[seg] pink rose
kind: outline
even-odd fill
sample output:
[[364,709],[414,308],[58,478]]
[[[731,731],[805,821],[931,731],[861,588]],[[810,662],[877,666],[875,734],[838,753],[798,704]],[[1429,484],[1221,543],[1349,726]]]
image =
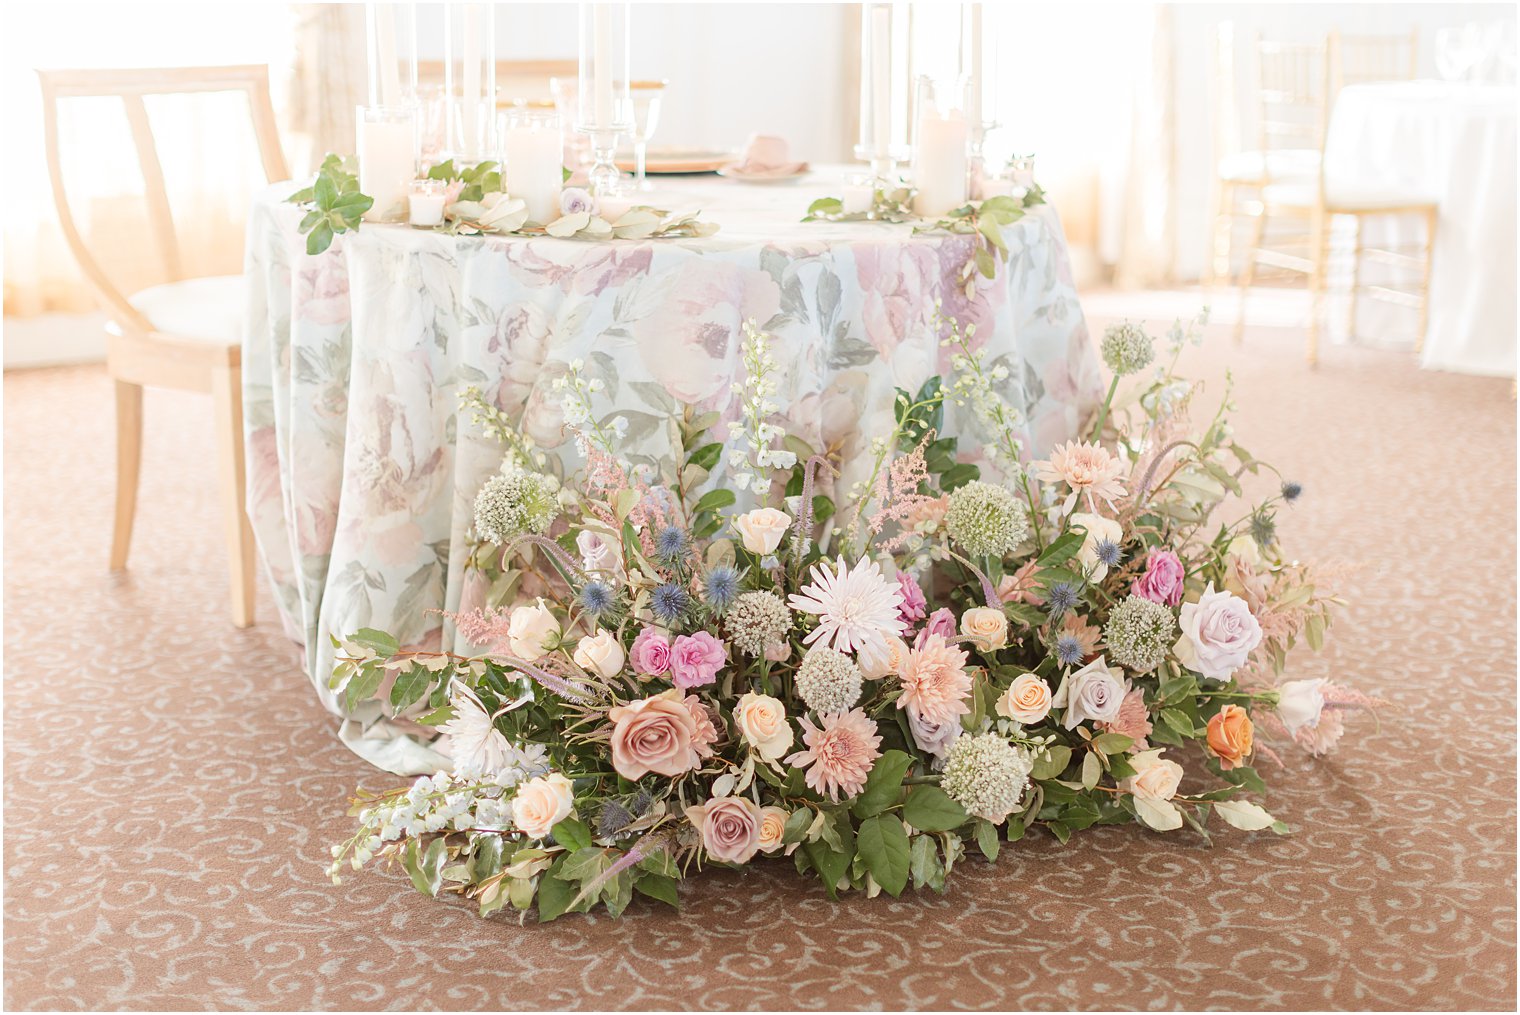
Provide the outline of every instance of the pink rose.
[[726,663],[726,651],[722,643],[707,632],[698,632],[689,636],[684,635],[677,638],[670,653],[669,664],[675,685],[682,688],[691,688],[714,683],[718,670]]
[[1260,625],[1243,599],[1229,592],[1216,592],[1211,582],[1197,603],[1184,603],[1180,609],[1179,624],[1182,634],[1175,647],[1180,662],[1208,679],[1225,681],[1246,662],[1250,654],[1261,642],[1263,635]]
[[920,586],[912,574],[900,571],[897,576],[902,599],[898,614],[900,620],[909,625],[926,617],[926,599]]
[[647,677],[662,676],[670,670],[672,661],[672,652],[670,643],[665,633],[655,628],[645,627],[636,638],[631,648],[630,656],[635,672]]
[[1185,569],[1177,554],[1171,551],[1152,548],[1147,557],[1146,570],[1132,585],[1132,594],[1154,602],[1170,606],[1177,606],[1182,600]]
[[918,634],[915,639],[914,646],[915,650],[922,650],[929,637],[936,635],[948,642],[957,636],[957,628],[956,619],[952,611],[947,608],[940,608],[930,615],[922,630]]
[[755,803],[743,797],[720,797],[686,808],[686,818],[700,833],[704,848],[714,860],[742,864],[752,858],[759,848],[760,840],[761,810]]
[[698,767],[701,759],[694,742],[697,732],[693,711],[682,701],[669,698],[668,693],[610,708],[607,716],[613,725],[611,744],[614,769],[626,779],[636,780],[651,772],[670,777],[676,777]]

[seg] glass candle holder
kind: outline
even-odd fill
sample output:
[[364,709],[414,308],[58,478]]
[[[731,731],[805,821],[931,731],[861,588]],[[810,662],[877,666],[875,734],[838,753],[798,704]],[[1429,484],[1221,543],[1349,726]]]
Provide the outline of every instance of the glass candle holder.
[[589,182],[593,194],[609,193],[616,186],[620,176],[615,164],[615,152],[619,135],[632,133],[629,66],[630,62],[629,29],[630,3],[622,2],[581,3],[579,9],[579,57],[577,130],[591,139],[591,164]]
[[635,158],[635,187],[642,192],[652,189],[646,177],[646,166],[648,142],[658,124],[663,95],[668,82],[662,79],[654,81],[635,81],[630,84],[632,132]]
[[855,151],[856,158],[869,162],[876,177],[885,186],[896,186],[896,166],[907,154],[909,100],[907,93],[909,40],[908,5],[899,3],[865,3],[862,8],[860,131]]
[[413,227],[424,228],[436,227],[443,223],[447,188],[445,181],[429,179],[419,179],[412,182],[409,189],[409,222]]
[[1033,155],[1015,156],[1010,162],[1010,173],[1013,183],[1017,186],[1031,188],[1034,184],[1035,159]]
[[918,78],[913,155],[914,213],[925,218],[939,217],[965,204],[968,196],[969,144],[969,125],[966,116],[967,78],[959,77],[949,80],[937,80],[926,76]]
[[444,5],[445,59],[444,63],[447,125],[447,154],[465,165],[495,157],[496,86],[495,3],[452,3]]
[[394,107],[409,103],[417,97],[418,77],[416,11],[414,3],[367,3],[366,8],[366,28],[369,105]]
[[877,179],[874,173],[848,173],[844,179],[841,200],[841,212],[845,214],[869,214],[874,206],[874,197],[877,187]]
[[380,222],[404,221],[407,217],[410,182],[416,177],[418,152],[416,108],[409,105],[400,107],[378,106],[361,106],[356,108],[356,147],[359,163],[359,188],[374,201],[364,216],[365,221]]
[[507,111],[502,117],[502,147],[507,193],[526,202],[529,221],[542,225],[559,218],[562,181],[563,147],[559,114],[547,109],[522,107]]

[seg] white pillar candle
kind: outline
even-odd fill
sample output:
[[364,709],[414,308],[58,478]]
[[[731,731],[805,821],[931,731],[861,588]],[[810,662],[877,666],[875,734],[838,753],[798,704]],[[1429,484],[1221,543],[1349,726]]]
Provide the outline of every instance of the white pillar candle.
[[461,103],[463,134],[461,140],[463,154],[471,158],[483,157],[485,153],[481,151],[480,110],[481,98],[480,13],[475,4],[466,4],[464,8],[463,37],[464,49]]
[[509,195],[525,201],[529,220],[542,225],[559,218],[563,151],[560,132],[556,123],[514,123],[509,117],[503,145],[506,173],[506,188]]
[[968,134],[967,123],[960,110],[953,109],[942,115],[933,102],[926,101],[921,104],[916,130],[913,165],[913,182],[917,191],[913,205],[915,213],[923,217],[937,217],[965,204],[967,197],[967,180],[968,170],[967,147]]
[[612,13],[610,6],[604,3],[595,5],[594,20],[594,51],[593,84],[594,106],[596,122],[594,126],[605,130],[613,121],[613,85],[610,64],[611,59]]
[[373,199],[373,204],[363,217],[367,221],[399,221],[406,217],[409,188],[415,176],[415,122],[409,111],[405,117],[368,119],[366,110],[360,110],[357,125],[357,142],[360,191]]
[[871,7],[872,55],[872,94],[871,98],[873,155],[882,156],[889,150],[891,141],[891,98],[890,71],[892,59],[891,46],[891,26],[892,10],[888,5]]

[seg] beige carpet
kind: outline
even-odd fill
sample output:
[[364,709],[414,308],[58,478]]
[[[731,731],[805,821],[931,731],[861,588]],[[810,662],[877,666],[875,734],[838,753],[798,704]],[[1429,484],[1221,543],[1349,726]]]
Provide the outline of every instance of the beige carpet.
[[346,829],[342,801],[355,780],[383,781],[341,746],[267,611],[257,630],[236,633],[226,621],[223,560],[212,495],[209,403],[183,395],[152,394],[138,536],[130,575],[106,575],[113,454],[108,380],[92,367],[5,376],[4,997],[7,1008],[1202,1008],[1512,1008],[1515,1001],[1515,407],[1508,382],[1418,372],[1407,355],[1331,348],[1317,373],[1302,368],[1298,332],[1257,332],[1238,353],[1221,334],[1194,361],[1216,392],[1226,362],[1235,369],[1241,442],[1302,480],[1307,495],[1281,522],[1287,545],[1303,556],[1356,563],[1347,611],[1324,656],[1302,658],[1298,675],[1332,675],[1397,702],[1381,725],[1355,724],[1341,754],[1321,765],[1294,755],[1270,806],[1298,830],[1288,838],[1221,832],[1212,850],[1188,835],[1157,836],[1134,827],[1093,830],[1064,848],[1037,834],[992,864],[967,861],[947,894],[833,903],[782,865],[708,877],[686,887],[682,913],[637,903],[619,925],[597,915],[526,928],[415,895],[397,873],[356,876],[334,889],[321,876],[327,844]]

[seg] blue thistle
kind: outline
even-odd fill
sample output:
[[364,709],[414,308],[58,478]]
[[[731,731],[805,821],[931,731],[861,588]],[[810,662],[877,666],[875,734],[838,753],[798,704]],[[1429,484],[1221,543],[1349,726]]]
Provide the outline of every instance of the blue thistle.
[[687,591],[678,584],[668,583],[655,588],[651,600],[651,609],[657,619],[666,624],[672,624],[680,618],[690,606],[691,598]]
[[1281,495],[1286,503],[1293,503],[1303,493],[1303,488],[1300,483],[1292,481],[1284,481],[1281,486]]
[[689,546],[689,540],[686,532],[677,526],[667,526],[658,532],[654,541],[655,556],[663,564],[668,566],[676,564],[685,556]]
[[1276,529],[1274,516],[1266,512],[1258,512],[1252,515],[1250,523],[1250,535],[1260,548],[1265,549],[1273,545],[1276,539]]
[[1114,541],[1107,539],[1102,539],[1096,545],[1094,549],[1097,561],[1108,568],[1112,568],[1118,565],[1123,556],[1121,549]]
[[1079,597],[1078,588],[1070,582],[1057,582],[1050,587],[1047,594],[1047,604],[1052,618],[1057,618],[1076,605]]
[[634,816],[624,805],[615,800],[610,800],[604,804],[599,814],[597,824],[597,836],[603,838],[611,838],[631,824]]
[[611,610],[615,604],[615,597],[611,588],[603,582],[593,581],[584,586],[580,592],[577,600],[580,610],[594,618]]
[[704,598],[709,606],[716,614],[721,615],[730,607],[738,595],[740,574],[736,569],[723,564],[708,571],[704,579],[703,590]]
[[1084,655],[1080,641],[1075,636],[1065,635],[1058,638],[1055,648],[1057,659],[1062,665],[1069,666],[1078,663]]

